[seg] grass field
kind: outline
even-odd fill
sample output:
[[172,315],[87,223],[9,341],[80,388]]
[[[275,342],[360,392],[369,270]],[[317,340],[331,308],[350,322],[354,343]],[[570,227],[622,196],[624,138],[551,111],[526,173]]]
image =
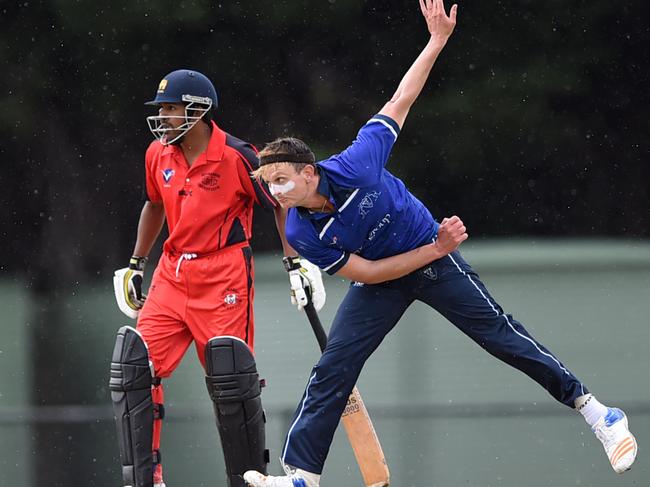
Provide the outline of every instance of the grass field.
[[[624,407],[641,447],[635,468],[621,477],[613,473],[601,447],[580,416],[557,403],[531,380],[487,355],[431,309],[416,303],[364,368],[359,385],[381,439],[395,486],[627,486],[646,485],[650,470],[643,452],[650,439],[648,320],[650,313],[650,243],[608,241],[493,242],[468,245],[463,253],[481,275],[494,297],[594,391],[602,401]],[[34,467],[44,461],[60,479],[74,468],[75,485],[106,487],[120,484],[117,456],[107,384],[108,365],[116,328],[126,323],[113,302],[109,279],[63,298],[64,319],[52,325],[60,329],[52,346],[64,347],[71,358],[58,365],[65,374],[77,363],[74,383],[86,390],[83,407],[73,404],[28,409],[30,393],[29,321],[34,306],[17,283],[0,284],[4,312],[0,340],[0,486],[31,486]],[[271,471],[277,473],[284,434],[313,364],[318,358],[317,346],[305,317],[289,306],[284,274],[277,257],[257,256],[256,310],[258,367],[269,386],[262,392],[268,419],[268,442],[272,458]],[[166,386],[167,414],[163,436],[163,455],[168,487],[225,486],[219,442],[202,375],[193,348]],[[322,487],[361,485],[361,479],[342,430],[338,432],[324,474]],[[327,277],[328,302],[320,317],[327,327],[347,286],[340,279]]]

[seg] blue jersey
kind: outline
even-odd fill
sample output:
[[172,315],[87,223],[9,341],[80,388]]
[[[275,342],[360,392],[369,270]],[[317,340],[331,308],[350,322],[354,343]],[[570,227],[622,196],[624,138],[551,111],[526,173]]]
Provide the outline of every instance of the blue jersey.
[[376,115],[362,127],[353,143],[344,151],[317,163],[320,179],[317,191],[330,199],[335,209],[333,214],[313,212],[301,207],[289,209],[285,228],[288,241],[299,254],[330,274],[334,274],[346,264],[352,252],[366,259],[375,260],[409,251],[430,241],[437,232],[438,225],[426,207],[407,190],[403,182],[384,168],[399,133],[399,125],[388,116]]

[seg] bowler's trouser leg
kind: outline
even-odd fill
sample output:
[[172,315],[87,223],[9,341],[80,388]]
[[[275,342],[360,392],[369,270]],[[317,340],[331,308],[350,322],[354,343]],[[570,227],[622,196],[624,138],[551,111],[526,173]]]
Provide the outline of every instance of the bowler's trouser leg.
[[282,455],[282,462],[320,475],[331,444],[332,439],[349,396],[367,359],[397,322],[412,301],[405,298],[399,287],[390,284],[370,286],[351,286],[338,310],[329,333],[328,344],[321,358],[310,374],[307,387],[296,411],[288,433]]
[[586,388],[552,353],[530,335],[524,327],[510,315],[505,313],[492,297],[473,269],[465,262],[457,251],[433,263],[429,276],[436,276],[435,280],[429,279],[419,271],[422,284],[418,298],[433,307],[484,349],[496,357],[523,372],[542,386],[558,401],[572,408],[577,397],[588,392]]

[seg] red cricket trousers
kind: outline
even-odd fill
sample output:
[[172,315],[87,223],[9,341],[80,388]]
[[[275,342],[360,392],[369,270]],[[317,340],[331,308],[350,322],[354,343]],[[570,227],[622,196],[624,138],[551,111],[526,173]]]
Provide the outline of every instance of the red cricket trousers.
[[[179,364],[189,346],[193,341],[201,364],[205,367],[204,348],[212,337],[227,335],[241,338],[253,351],[254,335],[253,301],[254,289],[253,285],[254,271],[252,252],[247,242],[204,255],[173,253],[163,254],[154,273],[145,303],[139,315],[137,328],[146,343],[157,379],[169,377]],[[156,417],[154,424],[153,451],[159,451],[161,424],[160,418]],[[163,404],[164,400],[162,385],[155,385],[152,390],[154,404]],[[161,475],[160,466],[156,474]]]

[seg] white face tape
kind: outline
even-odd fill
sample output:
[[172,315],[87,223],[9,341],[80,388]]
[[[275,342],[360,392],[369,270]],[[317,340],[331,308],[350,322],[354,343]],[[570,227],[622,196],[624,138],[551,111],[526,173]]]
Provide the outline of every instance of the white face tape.
[[289,192],[295,188],[295,181],[289,181],[284,184],[280,185],[271,183],[268,185],[272,195],[284,194]]

